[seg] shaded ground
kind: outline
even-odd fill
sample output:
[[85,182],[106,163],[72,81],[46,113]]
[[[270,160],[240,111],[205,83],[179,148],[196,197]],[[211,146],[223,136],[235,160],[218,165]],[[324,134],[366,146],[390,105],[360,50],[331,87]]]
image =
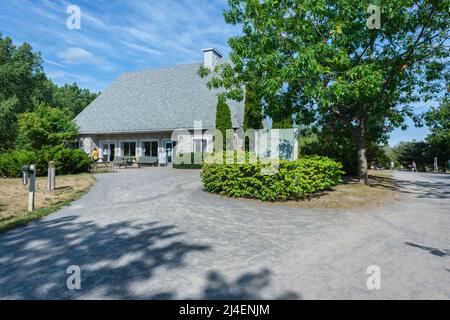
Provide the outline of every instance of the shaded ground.
[[[100,298],[158,299],[215,298],[254,299],[264,298],[309,299],[386,299],[450,299],[449,269],[450,229],[448,190],[450,183],[444,176],[402,173],[394,173],[396,191],[402,194],[405,200],[393,202],[375,209],[306,209],[223,198],[203,192],[198,171],[150,168],[121,170],[117,173],[97,176],[98,182],[86,196],[55,214],[0,236],[0,298],[7,299],[21,298],[72,299]],[[367,267],[374,264],[381,268],[381,290],[367,290]],[[81,269],[81,290],[68,290],[66,268],[77,264]]]

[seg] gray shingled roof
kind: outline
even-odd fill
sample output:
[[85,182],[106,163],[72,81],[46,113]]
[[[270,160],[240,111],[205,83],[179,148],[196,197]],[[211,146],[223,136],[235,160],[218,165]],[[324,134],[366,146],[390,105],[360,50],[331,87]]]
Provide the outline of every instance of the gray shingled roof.
[[[206,85],[208,80],[200,78],[197,73],[200,63],[196,63],[155,70],[132,72],[124,73],[103,92],[81,113],[76,117],[75,122],[79,126],[81,134],[98,133],[113,133],[170,130],[184,128],[193,128],[195,121],[203,121],[203,128],[215,128],[215,114],[217,102],[217,90],[209,90]],[[243,117],[243,102],[228,101],[234,127],[242,127]]]

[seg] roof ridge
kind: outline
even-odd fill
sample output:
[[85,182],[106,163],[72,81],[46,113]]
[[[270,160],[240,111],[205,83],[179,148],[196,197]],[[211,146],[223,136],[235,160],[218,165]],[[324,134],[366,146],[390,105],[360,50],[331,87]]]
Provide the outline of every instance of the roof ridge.
[[191,63],[181,64],[164,67],[152,69],[148,69],[134,70],[126,71],[122,73],[122,75],[127,74],[145,73],[150,72],[154,72],[166,70],[175,69],[179,67],[184,67],[188,66],[199,65],[203,63],[201,62],[197,62],[195,63]]

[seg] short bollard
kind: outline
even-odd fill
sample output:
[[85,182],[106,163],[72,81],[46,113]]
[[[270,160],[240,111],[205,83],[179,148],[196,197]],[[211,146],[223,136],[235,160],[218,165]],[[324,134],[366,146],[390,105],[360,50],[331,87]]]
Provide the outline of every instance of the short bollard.
[[35,207],[35,190],[36,170],[36,166],[33,164],[31,164],[29,168],[29,177],[30,175],[29,183],[30,181],[29,190],[28,208],[28,212],[30,212],[34,211]]
[[49,162],[48,171],[48,190],[50,191],[54,191],[55,189],[55,163],[52,161]]

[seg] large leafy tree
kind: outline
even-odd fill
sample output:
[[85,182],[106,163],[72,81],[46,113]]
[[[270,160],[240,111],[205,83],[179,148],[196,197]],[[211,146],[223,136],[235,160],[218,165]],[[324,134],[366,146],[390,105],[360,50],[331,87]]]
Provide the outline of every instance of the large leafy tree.
[[[229,39],[231,63],[218,66],[214,71],[218,74],[209,81],[209,87],[225,87],[224,96],[241,100],[243,85],[251,84],[265,102],[264,110],[269,114],[289,114],[291,118],[300,123],[314,122],[318,126],[325,124],[338,127],[349,136],[353,137],[361,182],[367,183],[367,147],[369,143],[382,141],[393,128],[403,126],[406,117],[416,118],[411,103],[433,99],[443,90],[448,72],[449,0],[235,0],[229,0],[229,9],[224,13],[226,22],[242,26],[242,35]],[[381,18],[381,28],[369,29],[366,22],[371,14],[366,11],[372,3],[380,8]],[[204,76],[209,72],[205,67],[199,73]],[[282,101],[285,103],[271,103],[271,101]]]
[[0,32],[0,151],[8,148],[12,146],[15,140],[17,133],[17,114],[33,110],[33,98],[40,85],[45,79],[41,64],[41,58],[39,54],[33,52],[31,46],[26,43],[20,46],[14,46],[10,37],[3,38]]

